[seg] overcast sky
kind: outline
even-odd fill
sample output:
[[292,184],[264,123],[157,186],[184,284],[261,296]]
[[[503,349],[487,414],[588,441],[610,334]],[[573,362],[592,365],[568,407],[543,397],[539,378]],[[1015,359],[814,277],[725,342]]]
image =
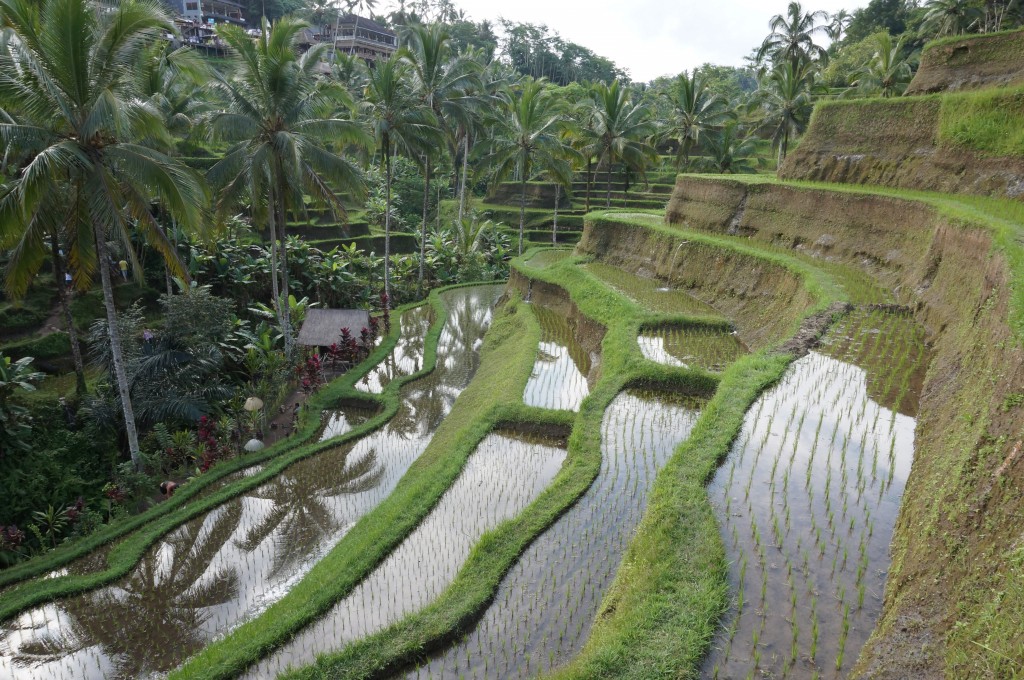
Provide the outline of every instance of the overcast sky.
[[[465,10],[472,20],[504,18],[524,23],[545,24],[568,40],[581,44],[627,69],[634,81],[649,81],[661,75],[673,75],[707,62],[724,65],[742,66],[743,59],[769,32],[767,25],[773,15],[785,12],[789,0],[573,0],[514,0],[503,2],[492,0],[455,0],[456,6]],[[849,11],[865,5],[868,0],[803,0],[804,10]],[[382,1],[377,7],[378,12],[390,4]]]

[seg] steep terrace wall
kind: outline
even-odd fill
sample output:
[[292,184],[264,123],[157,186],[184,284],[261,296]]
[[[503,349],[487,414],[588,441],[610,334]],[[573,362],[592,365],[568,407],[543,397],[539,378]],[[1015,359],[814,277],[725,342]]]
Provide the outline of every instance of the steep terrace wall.
[[[858,266],[908,295],[917,317],[929,330],[932,359],[922,393],[914,461],[893,541],[893,563],[887,586],[883,616],[857,667],[859,675],[875,678],[940,677],[1010,677],[1024,658],[1021,624],[1024,619],[1024,536],[1019,519],[1024,511],[1024,387],[1024,351],[1011,330],[1012,275],[1004,252],[993,248],[993,229],[954,218],[927,204],[885,197],[763,184],[746,187],[737,182],[680,178],[667,216],[673,223],[710,231],[727,231],[745,197],[746,206],[737,229],[756,239],[803,249],[824,259]],[[828,251],[806,246],[832,240]]]
[[937,41],[926,46],[922,55],[920,66],[905,94],[909,95],[919,95],[932,93],[1024,84],[1024,31],[1014,30],[1005,32]]
[[880,185],[901,188],[1024,199],[1024,149],[1019,148],[1020,124],[1024,120],[1023,95],[1019,89],[987,93],[972,93],[908,98],[825,102],[816,107],[807,133],[779,170],[782,179]]
[[710,304],[735,323],[739,337],[751,350],[775,344],[788,338],[799,319],[818,302],[798,273],[770,260],[695,239],[683,239],[668,232],[626,221],[589,216],[583,238],[577,246],[577,253],[591,255],[604,262],[642,276],[655,276],[674,285],[688,289],[695,297]]

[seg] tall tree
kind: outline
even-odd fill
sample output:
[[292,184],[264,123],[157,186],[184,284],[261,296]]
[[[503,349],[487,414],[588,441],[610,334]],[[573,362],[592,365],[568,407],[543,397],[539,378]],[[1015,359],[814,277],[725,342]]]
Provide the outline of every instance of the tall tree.
[[895,43],[889,33],[879,33],[872,37],[877,51],[855,76],[855,80],[850,90],[859,94],[872,95],[880,95],[884,98],[902,95],[913,77],[913,69],[909,61],[904,55],[904,39],[902,35]]
[[724,97],[710,92],[702,75],[697,71],[691,76],[684,72],[677,76],[670,89],[663,94],[671,102],[672,114],[663,131],[664,138],[676,141],[678,145],[675,163],[677,170],[689,168],[690,154],[693,148],[707,132],[721,127],[732,116]]
[[760,93],[761,98],[766,114],[765,123],[772,132],[772,140],[778,151],[778,162],[780,167],[786,157],[791,139],[802,133],[806,129],[813,106],[813,95],[817,88],[816,80],[817,72],[816,66],[809,62],[797,62],[783,61],[767,77]]
[[391,299],[390,264],[390,248],[392,189],[392,154],[398,149],[418,158],[432,142],[438,141],[437,121],[431,110],[423,106],[411,85],[410,68],[403,55],[397,54],[370,70],[364,94],[363,106],[374,130],[374,135],[385,171],[385,183],[386,189],[384,274],[385,292]]
[[518,253],[522,254],[524,241],[526,190],[528,180],[539,172],[545,172],[564,184],[571,182],[571,167],[566,158],[566,145],[560,132],[564,121],[557,102],[542,80],[527,80],[518,88],[504,92],[504,106],[489,120],[492,130],[487,150],[493,169],[494,182],[514,177],[521,183]]
[[[466,56],[453,54],[450,36],[440,24],[428,26],[415,26],[411,28],[402,57],[409,65],[412,84],[424,107],[431,111],[446,139],[454,146],[454,139],[459,128],[470,125],[475,99],[469,94],[479,79],[481,64]],[[418,279],[418,290],[422,293],[424,275],[431,172],[436,150],[427,146],[424,155],[424,191]]]
[[627,169],[644,177],[647,165],[656,158],[656,152],[648,141],[656,133],[656,128],[643,104],[633,102],[629,91],[617,80],[610,85],[598,83],[592,91],[594,106],[593,118],[600,159],[604,162],[607,173],[606,207],[610,207],[613,167],[620,161]]
[[289,212],[304,211],[304,194],[344,219],[348,215],[338,194],[347,192],[359,197],[366,192],[359,165],[331,148],[367,147],[373,142],[355,121],[336,115],[351,99],[341,83],[317,77],[315,72],[328,47],[319,44],[300,56],[295,42],[306,23],[285,17],[271,27],[264,18],[262,35],[252,39],[239,27],[223,26],[218,30],[231,51],[236,71],[229,75],[218,74],[213,84],[227,105],[211,117],[211,129],[215,137],[234,142],[221,161],[211,168],[208,177],[219,190],[216,206],[219,219],[226,219],[240,202],[249,201],[258,224],[268,224],[272,251],[274,305],[285,341],[286,353],[291,357],[293,338],[290,317],[287,247],[287,223]]
[[775,15],[769,22],[771,33],[765,38],[757,52],[757,62],[762,63],[769,58],[775,66],[784,60],[795,64],[801,61],[827,61],[827,53],[825,49],[814,42],[815,34],[826,29],[824,24],[828,19],[828,15],[823,11],[805,12],[799,2],[794,1],[789,3],[786,14]]
[[984,18],[984,11],[972,0],[929,0],[924,7],[926,11],[921,28],[922,33],[937,37],[952,35],[960,35],[968,32],[977,26]]
[[[24,115],[25,123],[0,123],[0,138],[11,155],[25,160],[21,171],[0,197],[0,232],[6,233],[40,221],[68,225],[70,259],[77,282],[83,286],[99,269],[112,354],[113,370],[125,422],[129,452],[137,467],[142,463],[114,302],[109,241],[112,237],[127,243],[133,230],[141,231],[182,277],[187,276],[150,210],[153,198],[185,228],[199,228],[207,198],[198,176],[172,159],[135,142],[166,135],[160,114],[139,96],[131,75],[143,50],[175,27],[159,5],[147,0],[125,0],[108,12],[100,12],[90,0],[0,0],[0,22],[17,39],[18,47],[0,55],[0,102]],[[35,238],[23,257],[44,257],[45,245]],[[74,199],[53,200],[59,187],[71,186]],[[8,287],[23,289],[24,281],[9,281]]]

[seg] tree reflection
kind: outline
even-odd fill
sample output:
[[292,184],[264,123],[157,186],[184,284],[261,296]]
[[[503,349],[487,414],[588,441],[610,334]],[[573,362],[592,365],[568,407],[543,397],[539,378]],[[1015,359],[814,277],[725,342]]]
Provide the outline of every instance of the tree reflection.
[[254,497],[272,501],[274,506],[264,519],[248,531],[243,539],[235,544],[246,552],[254,552],[271,534],[275,534],[274,564],[270,575],[277,575],[287,570],[303,559],[327,536],[337,531],[340,525],[324,501],[329,498],[345,494],[355,494],[377,487],[384,473],[384,467],[378,464],[377,449],[371,449],[366,455],[354,462],[347,461],[339,474],[330,474],[322,464],[293,466],[253,493]]
[[27,667],[54,662],[96,645],[112,662],[116,677],[127,678],[169,670],[178,664],[184,650],[189,653],[202,647],[205,641],[201,628],[209,616],[209,608],[232,599],[237,594],[238,572],[227,568],[208,574],[209,564],[237,527],[242,515],[242,503],[236,499],[215,513],[208,530],[205,522],[190,523],[173,533],[160,545],[147,553],[129,576],[117,585],[71,599],[61,606],[62,622],[59,636],[48,635],[22,645],[12,660],[16,666]]

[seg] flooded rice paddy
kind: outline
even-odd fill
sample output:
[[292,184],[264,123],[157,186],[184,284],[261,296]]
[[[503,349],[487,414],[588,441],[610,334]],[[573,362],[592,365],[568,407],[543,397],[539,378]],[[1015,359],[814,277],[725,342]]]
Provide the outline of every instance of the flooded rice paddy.
[[322,411],[321,416],[321,425],[316,440],[322,442],[343,435],[377,415],[378,409],[368,404],[362,405],[353,403]]
[[365,392],[377,394],[382,393],[389,383],[396,378],[418,372],[422,368],[425,337],[433,321],[434,311],[431,304],[423,304],[402,314],[400,320],[401,327],[398,343],[388,356],[357,382],[356,388]]
[[913,380],[926,360],[920,331],[911,318],[872,312],[854,312],[829,334],[822,353],[814,352],[795,362],[778,385],[765,392],[748,413],[738,440],[708,489],[727,550],[734,600],[703,669],[704,676],[723,678],[833,678],[847,675],[879,616],[890,559],[889,546],[900,502],[913,457],[915,420],[876,401],[875,395],[901,393],[890,405],[913,401]]
[[648,494],[656,474],[688,434],[699,413],[700,403],[690,398],[630,390],[619,395],[605,412],[602,427],[602,463],[598,478],[580,500],[529,547],[501,583],[497,595],[479,623],[460,642],[408,674],[408,678],[529,678],[569,661],[585,643],[601,601],[613,579],[624,552],[645,509]]
[[426,518],[385,561],[325,616],[299,633],[293,640],[257,665],[246,677],[270,679],[290,666],[311,664],[319,654],[340,649],[347,643],[382,629],[436,599],[453,580],[482,534],[516,515],[539,495],[559,470],[565,458],[565,450],[551,440],[494,433],[486,437],[469,459],[463,471]]
[[590,390],[590,386],[596,379],[599,355],[588,352],[578,340],[574,322],[562,314],[542,305],[532,304],[531,308],[536,315],[541,327],[541,338],[537,360],[524,392],[523,400],[526,405],[552,409],[576,411]]
[[675,326],[666,326],[643,331],[638,338],[638,344],[645,358],[665,365],[689,368],[697,368],[714,372],[721,372],[731,363],[746,352],[746,349],[736,336],[729,332],[713,328],[694,326],[683,327]]
[[714,308],[694,297],[684,290],[669,287],[666,283],[657,278],[640,276],[604,263],[594,262],[581,267],[620,293],[633,300],[649,311],[666,314],[693,315],[707,317],[722,317]]
[[[387,425],[359,441],[334,448],[292,465],[268,483],[217,508],[175,530],[150,549],[128,576],[111,586],[35,608],[5,623],[0,630],[0,678],[147,678],[171,670],[211,640],[225,634],[279,599],[363,516],[388,495],[411,464],[421,454],[462,389],[466,387],[479,366],[479,346],[503,286],[484,286],[452,290],[442,295],[449,315],[439,343],[437,367],[431,374],[402,388],[400,409]],[[425,332],[429,318],[420,307],[403,314],[403,338],[392,354],[390,379],[422,364],[422,336],[414,338],[404,334]]]

